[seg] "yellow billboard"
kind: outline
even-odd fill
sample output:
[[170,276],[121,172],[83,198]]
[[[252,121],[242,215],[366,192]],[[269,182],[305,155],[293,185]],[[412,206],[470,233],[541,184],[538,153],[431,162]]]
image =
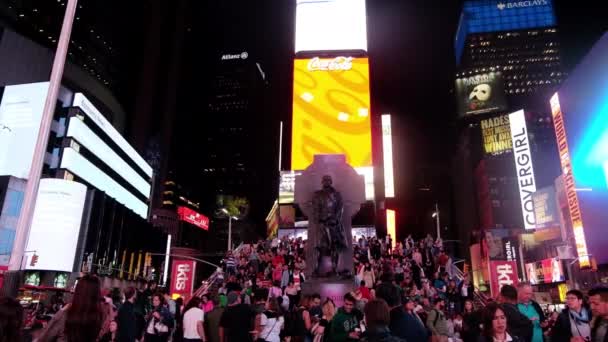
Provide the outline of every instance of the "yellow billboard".
[[295,59],[294,64],[293,114],[291,170],[304,170],[312,163],[314,154],[346,154],[347,163],[354,167],[372,167],[370,110],[369,65],[367,58],[342,57],[330,58],[315,58],[309,59]]

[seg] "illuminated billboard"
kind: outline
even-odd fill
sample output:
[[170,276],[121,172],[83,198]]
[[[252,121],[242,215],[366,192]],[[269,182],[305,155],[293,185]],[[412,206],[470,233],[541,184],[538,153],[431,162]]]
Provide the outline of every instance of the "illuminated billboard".
[[384,167],[384,172],[385,194],[385,198],[391,198],[395,197],[394,184],[393,156],[392,147],[391,117],[390,114],[385,114],[381,116],[382,130],[383,153]]
[[281,204],[286,204],[293,203],[294,199],[295,185],[296,177],[300,176],[303,173],[300,171],[281,171],[280,175],[279,192],[279,198],[278,202]]
[[73,271],[77,245],[84,209],[87,187],[80,183],[59,179],[48,178],[43,180],[41,178],[29,236],[27,244],[26,251],[34,251],[27,254],[28,258],[26,269],[33,270],[47,270],[69,272]]
[[296,19],[295,52],[333,50],[360,50],[367,51],[366,10],[365,0],[297,0]]
[[542,284],[546,284],[565,281],[565,275],[561,261],[557,258],[552,258],[546,259],[537,262],[531,263],[526,263],[526,271],[529,282],[533,285]]
[[293,114],[291,170],[304,170],[312,163],[314,154],[344,154],[348,164],[356,168],[372,166],[370,110],[369,65],[367,58],[345,57],[331,58],[295,59],[294,66]]
[[512,141],[510,131],[509,115],[502,115],[500,116],[494,117],[481,120],[480,122],[484,151],[488,155],[499,155],[512,150]]
[[388,209],[387,208],[386,213],[387,234],[391,236],[392,240],[392,247],[394,247],[397,240],[396,233],[396,214],[395,210]]
[[465,116],[489,113],[505,110],[507,109],[507,104],[504,92],[504,86],[501,72],[490,72],[456,79],[456,93],[458,105],[458,109],[460,116]]
[[199,213],[189,208],[180,205],[177,209],[178,214],[178,218],[182,221],[196,226],[204,230],[209,230],[209,220],[206,216]]
[[516,169],[523,220],[525,229],[532,229],[536,228],[533,196],[536,191],[536,184],[529,139],[524,111],[520,110],[509,115],[510,126],[513,149],[513,153]]
[[27,179],[30,169],[41,121],[45,101],[49,84],[48,82],[5,86],[0,105],[0,176],[12,176],[23,179]]

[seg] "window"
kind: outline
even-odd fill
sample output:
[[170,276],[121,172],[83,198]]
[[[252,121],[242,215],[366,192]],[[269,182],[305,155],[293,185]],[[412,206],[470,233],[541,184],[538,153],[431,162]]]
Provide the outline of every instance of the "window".
[[21,209],[23,200],[24,194],[23,192],[11,189],[7,189],[6,196],[6,209],[5,214],[14,217],[18,217]]

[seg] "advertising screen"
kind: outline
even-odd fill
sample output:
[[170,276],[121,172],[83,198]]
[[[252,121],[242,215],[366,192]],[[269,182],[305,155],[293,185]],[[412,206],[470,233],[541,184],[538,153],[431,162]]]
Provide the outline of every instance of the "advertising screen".
[[62,153],[62,159],[60,164],[60,168],[66,169],[81,178],[88,183],[100,190],[105,192],[110,196],[143,218],[147,218],[148,212],[148,205],[139,199],[117,182],[72,148],[65,148]]
[[557,207],[556,192],[554,186],[550,186],[537,190],[533,195],[534,208],[536,228],[545,228],[558,227],[560,224]]
[[86,125],[83,121],[76,117],[71,117],[69,123],[67,136],[76,139],[80,144],[86,148],[136,189],[147,198],[150,198],[151,185],[143,178],[124,160]]
[[499,155],[512,150],[512,141],[510,131],[509,115],[502,115],[496,117],[484,119],[480,121],[481,132],[483,141],[484,151],[488,155]]
[[382,128],[383,157],[384,165],[384,172],[385,194],[385,198],[392,198],[395,196],[394,183],[393,156],[392,147],[391,114],[383,114],[381,118]]
[[565,275],[563,270],[563,266],[561,262],[558,258],[549,258],[537,262],[531,263],[526,263],[526,270],[529,282],[534,285],[541,284],[546,284],[565,281]]
[[491,72],[489,73],[479,74],[468,77],[456,78],[456,93],[458,105],[458,110],[461,117],[466,116],[502,111],[507,109],[507,104],[504,92],[504,88],[502,76],[501,72]]
[[0,102],[0,176],[12,176],[23,179],[27,179],[30,169],[43,111],[49,82],[6,86]]
[[85,202],[87,187],[80,183],[59,179],[46,178],[40,181],[39,189],[26,250],[33,253],[26,253],[27,257],[26,270],[46,270],[72,272],[74,267],[74,262]]
[[289,204],[294,202],[295,181],[297,176],[301,175],[301,171],[281,171],[280,178],[281,176],[279,187],[279,204]]
[[372,166],[370,110],[369,67],[367,58],[345,57],[328,58],[296,59],[294,63],[293,116],[291,170],[303,170],[311,164],[315,154],[344,154],[348,164],[356,168]]
[[295,52],[333,50],[360,50],[367,51],[366,10],[365,0],[297,0],[296,21]]
[[279,228],[293,228],[295,225],[295,208],[291,205],[281,205],[279,208]]
[[509,115],[510,126],[513,149],[513,153],[517,176],[523,220],[525,229],[536,229],[533,196],[536,191],[536,184],[529,139],[524,111],[520,110]]
[[199,213],[189,208],[182,206],[177,207],[178,215],[180,220],[191,224],[196,226],[204,230],[209,230],[209,220],[206,216]]

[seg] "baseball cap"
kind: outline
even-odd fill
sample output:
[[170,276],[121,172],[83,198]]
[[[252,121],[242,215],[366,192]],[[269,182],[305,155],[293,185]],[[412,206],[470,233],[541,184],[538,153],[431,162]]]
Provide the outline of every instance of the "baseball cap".
[[239,296],[237,292],[233,291],[232,291],[228,293],[227,298],[227,304],[229,305],[233,304],[238,300]]

